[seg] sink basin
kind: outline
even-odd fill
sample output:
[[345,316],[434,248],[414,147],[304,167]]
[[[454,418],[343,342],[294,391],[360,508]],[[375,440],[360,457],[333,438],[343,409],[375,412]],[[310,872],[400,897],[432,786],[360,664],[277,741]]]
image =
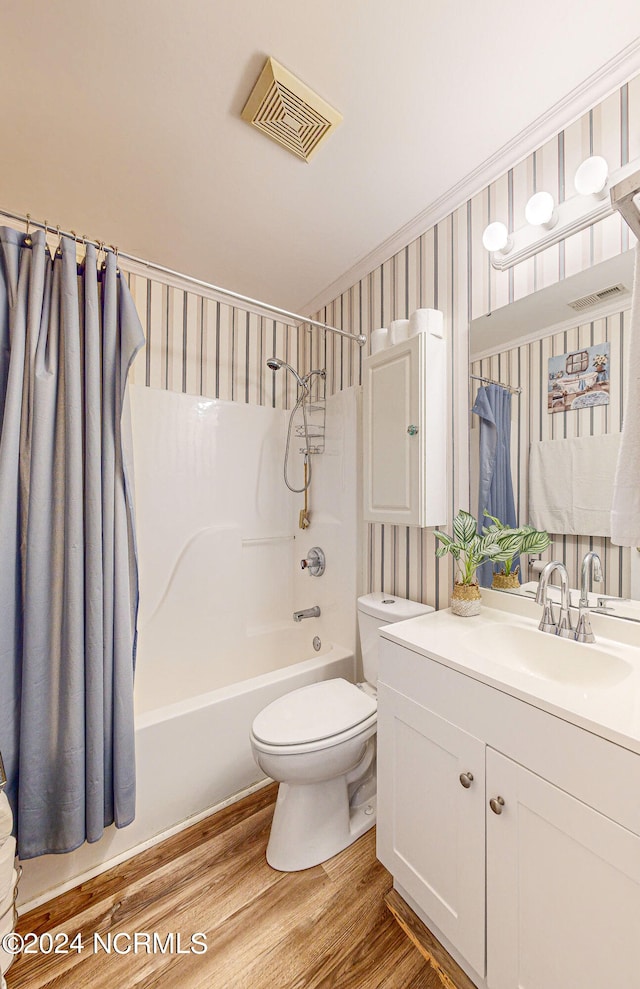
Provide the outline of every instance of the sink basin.
[[476,628],[468,636],[468,647],[486,659],[519,672],[542,679],[579,687],[608,687],[616,685],[630,675],[632,668],[625,660],[593,644],[578,643],[572,640],[542,632],[536,628],[500,623]]

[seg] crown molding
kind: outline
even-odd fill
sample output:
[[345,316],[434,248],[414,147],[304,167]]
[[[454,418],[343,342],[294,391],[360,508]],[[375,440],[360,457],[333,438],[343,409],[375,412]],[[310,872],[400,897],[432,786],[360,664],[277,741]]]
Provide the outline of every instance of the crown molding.
[[304,313],[310,315],[317,312],[350,288],[362,278],[444,219],[466,202],[479,193],[596,105],[602,101],[640,72],[640,35],[616,55],[482,163],[374,249],[362,257],[351,267],[301,308]]

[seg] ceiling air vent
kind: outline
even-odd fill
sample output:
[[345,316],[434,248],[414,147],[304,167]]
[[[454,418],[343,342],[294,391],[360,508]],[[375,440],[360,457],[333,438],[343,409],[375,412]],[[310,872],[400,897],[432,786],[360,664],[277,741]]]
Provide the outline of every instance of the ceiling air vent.
[[293,154],[308,162],[321,144],[342,120],[343,116],[274,59],[268,58],[259,78],[242,112],[242,118],[253,125]]
[[628,289],[622,283],[615,285],[568,303],[573,310],[580,312],[606,302],[618,296],[628,294]]

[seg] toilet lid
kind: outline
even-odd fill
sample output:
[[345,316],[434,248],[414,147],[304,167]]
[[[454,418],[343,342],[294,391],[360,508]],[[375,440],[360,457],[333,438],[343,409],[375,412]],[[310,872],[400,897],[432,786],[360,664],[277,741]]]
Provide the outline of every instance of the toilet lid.
[[370,718],[377,710],[376,700],[344,679],[332,679],[297,689],[274,701],[259,713],[253,724],[253,733],[256,739],[272,745],[293,745],[322,740],[345,731]]

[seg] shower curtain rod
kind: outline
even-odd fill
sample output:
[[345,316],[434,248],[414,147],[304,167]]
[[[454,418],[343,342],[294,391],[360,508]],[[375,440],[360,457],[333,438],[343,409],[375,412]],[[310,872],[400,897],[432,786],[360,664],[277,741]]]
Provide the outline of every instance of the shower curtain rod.
[[362,347],[368,338],[362,334],[354,334],[299,314],[294,313],[268,303],[257,300],[193,277],[145,259],[121,252],[118,248],[77,235],[74,231],[62,231],[59,226],[34,220],[30,215],[22,215],[0,208],[0,215],[24,224],[42,229],[50,233],[71,238],[85,245],[90,244],[100,250],[109,250],[116,254],[118,261],[125,260],[160,273],[179,279],[197,287],[204,288],[252,307],[263,309],[292,321],[319,328],[352,340]]
[[504,388],[515,394],[521,394],[522,390],[521,386],[512,386],[484,376],[478,375],[470,374],[470,379],[478,380],[490,384],[494,384]]

